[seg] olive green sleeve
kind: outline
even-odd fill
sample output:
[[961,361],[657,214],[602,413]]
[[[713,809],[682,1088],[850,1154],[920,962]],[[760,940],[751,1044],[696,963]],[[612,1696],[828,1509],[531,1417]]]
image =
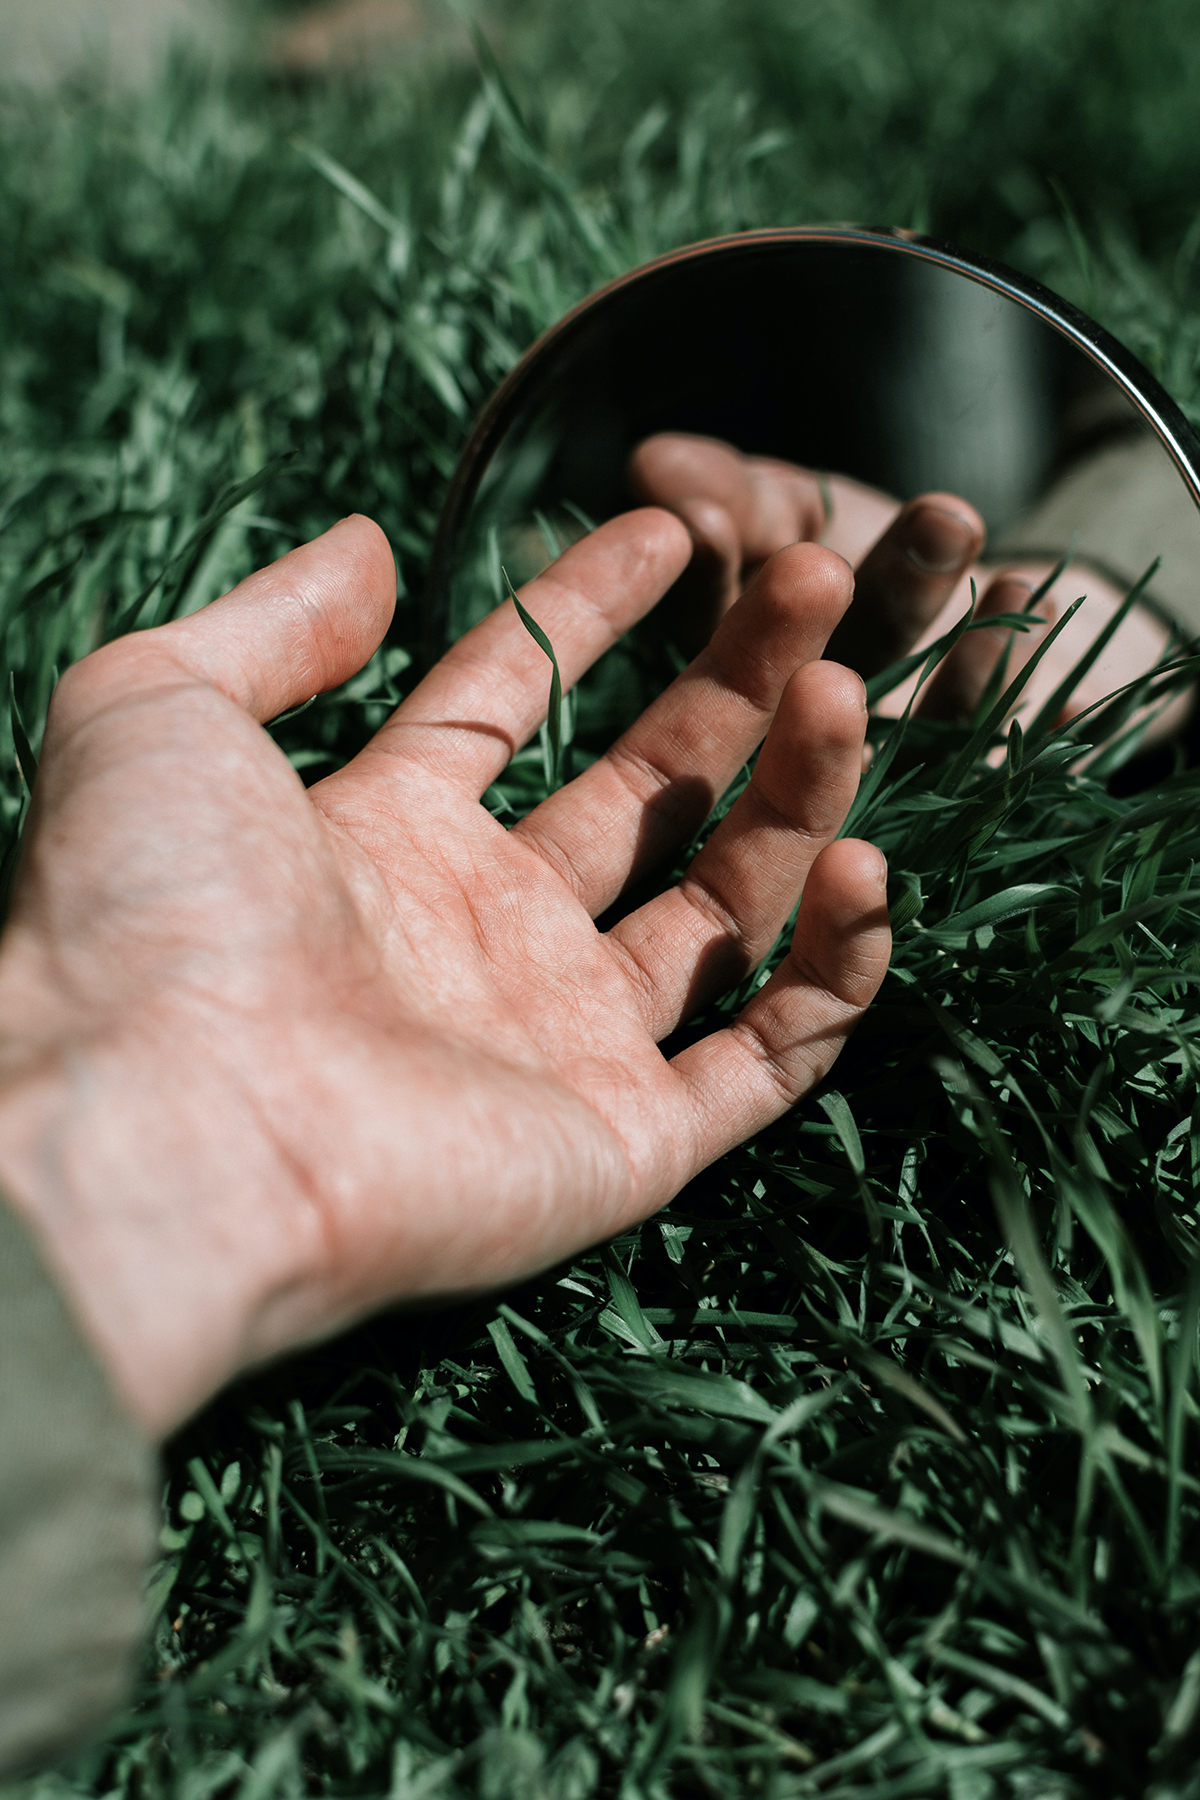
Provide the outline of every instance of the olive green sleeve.
[[143,1583],[156,1535],[156,1460],[151,1448],[124,1412],[74,1325],[29,1236],[7,1205],[0,1201],[0,1776],[24,1773],[59,1758],[99,1728],[126,1697],[144,1629]]
[[1200,513],[1158,439],[1142,434],[1112,441],[1072,465],[1017,527],[1005,533],[987,552],[989,562],[1018,556],[1059,558],[1074,544],[1074,556],[1110,577],[1119,588],[1133,586],[1157,556],[1163,559],[1146,595],[1151,605],[1190,638],[1200,636]]

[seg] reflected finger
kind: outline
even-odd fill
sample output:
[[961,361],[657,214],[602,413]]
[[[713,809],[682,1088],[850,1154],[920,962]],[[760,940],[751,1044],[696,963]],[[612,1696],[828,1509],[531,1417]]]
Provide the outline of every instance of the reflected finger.
[[982,549],[987,532],[976,510],[953,495],[937,493],[920,496],[903,507],[857,569],[854,601],[830,641],[829,655],[869,678],[909,652],[949,600]]
[[[1015,714],[1027,723],[1074,672],[1079,660],[1124,601],[1124,592],[1104,576],[1084,566],[1070,565],[1032,610],[1030,630],[1011,634],[1001,629],[964,636],[934,676],[919,711],[925,717],[957,721],[972,718],[1006,645],[1011,641],[1004,681],[1011,682],[1024,668],[1063,613],[1082,594],[1086,601],[1050,648],[1016,703]],[[1079,679],[1061,707],[1055,723],[1061,725],[1153,667],[1167,648],[1170,630],[1146,608],[1135,605],[1086,675]],[[1030,565],[996,575],[979,605],[980,618],[1025,610],[1031,594],[1052,572],[1045,566]],[[1176,731],[1188,713],[1189,702],[1182,694],[1155,717],[1147,741],[1154,743]]]
[[[937,668],[918,703],[915,713],[922,718],[951,722],[968,721],[974,715],[1007,644],[1011,646],[1006,673],[1009,680],[1017,675],[1057,616],[1052,602],[1045,600],[1036,608],[1036,620],[1027,632],[995,630],[967,632]],[[977,620],[1025,611],[1035,587],[1023,576],[1005,574],[995,578],[976,605]]]
[[723,507],[735,524],[743,566],[753,570],[778,550],[796,542],[817,540],[826,525],[825,506],[818,480],[807,471],[774,459],[745,456],[724,441],[685,433],[660,433],[644,441],[630,456],[629,478],[639,498],[675,509],[688,500],[707,500]]
[[672,509],[688,528],[693,544],[692,561],[655,612],[656,626],[686,659],[694,657],[710,639],[720,619],[736,603],[742,588],[742,553],[737,528],[730,512],[713,500],[690,498],[677,502]]

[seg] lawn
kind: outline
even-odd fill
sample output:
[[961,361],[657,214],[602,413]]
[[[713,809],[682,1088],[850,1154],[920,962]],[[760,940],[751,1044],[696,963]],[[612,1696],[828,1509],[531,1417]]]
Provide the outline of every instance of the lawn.
[[[1121,704],[1070,736],[1029,718],[998,767],[985,760],[1004,708],[920,744],[928,760],[898,777],[883,734],[853,822],[889,854],[897,952],[881,997],[823,1090],[691,1185],[659,1219],[513,1293],[418,1321],[390,1316],[236,1386],[168,1446],[162,1559],[152,1578],[153,1631],[135,1703],[101,1744],[11,1796],[269,1800],[321,1793],[413,1800],[666,1800],[666,1796],[950,1800],[1200,1797],[1200,1043],[1200,772],[1163,769],[1137,794],[1112,785],[1122,749],[1082,767],[1088,744],[1120,728]],[[490,14],[499,61],[472,50],[331,87],[177,63],[144,95],[6,96],[0,104],[0,612],[9,680],[0,781],[7,882],[53,681],[98,641],[200,607],[247,572],[353,509],[378,518],[395,546],[403,599],[387,643],[361,676],[274,730],[306,781],[353,755],[409,682],[422,639],[423,579],[440,502],[477,406],[534,335],[605,278],[679,242],[754,225],[848,218],[919,227],[1016,263],[1097,314],[1200,420],[1200,12],[1185,0],[605,0],[509,0]],[[632,642],[581,693],[578,742],[594,748],[654,680],[653,656]],[[517,814],[540,797],[536,745],[493,797]]]

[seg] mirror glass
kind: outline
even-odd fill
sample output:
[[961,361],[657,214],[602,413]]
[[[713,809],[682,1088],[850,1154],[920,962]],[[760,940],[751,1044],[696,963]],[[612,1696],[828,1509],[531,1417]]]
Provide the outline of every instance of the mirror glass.
[[743,451],[855,477],[903,500],[927,489],[953,490],[977,506],[989,528],[989,554],[1062,554],[1075,537],[1075,554],[1128,587],[1157,554],[1164,560],[1150,597],[1189,637],[1200,633],[1200,441],[1151,374],[1084,314],[1012,271],[900,233],[815,228],[747,234],[690,247],[636,271],[592,296],[533,346],[489,403],[460,462],[440,525],[431,580],[434,651],[498,602],[501,563],[519,585],[585,528],[635,504],[626,473],[630,453],[646,436],[669,429],[719,437]]

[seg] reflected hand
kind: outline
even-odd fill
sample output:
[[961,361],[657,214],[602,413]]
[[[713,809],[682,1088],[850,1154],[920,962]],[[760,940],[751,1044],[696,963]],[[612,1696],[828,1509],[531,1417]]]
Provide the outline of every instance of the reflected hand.
[[[150,1431],[165,1432],[237,1371],[395,1299],[458,1295],[515,1280],[649,1215],[717,1155],[779,1115],[826,1071],[882,978],[889,950],[882,857],[867,844],[835,839],[856,789],[866,715],[861,682],[818,656],[850,597],[845,564],[812,544],[771,555],[693,664],[598,763],[507,832],[479,799],[545,715],[549,665],[507,603],[456,645],[349,766],[307,791],[260,722],[352,676],[379,643],[394,606],[393,559],[374,525],[351,518],[190,618],[110,644],[67,673],[54,695],[10,924],[0,946],[0,1187],[26,1217],[119,1388]],[[670,514],[649,509],[612,521],[575,546],[523,592],[570,684],[680,576],[692,542]],[[753,779],[679,884],[601,933],[592,921],[632,882],[684,844],[764,736]],[[790,956],[730,1025],[665,1060],[657,1045],[704,1002],[755,969],[804,891]]]
[[869,677],[907,653],[965,583],[986,539],[984,524],[972,506],[952,495],[931,492],[903,506],[885,493],[841,475],[821,477],[776,459],[746,456],[718,440],[670,432],[647,439],[632,454],[629,473],[634,492],[646,502],[669,507],[689,528],[695,551],[684,581],[669,599],[673,625],[691,634],[686,649],[695,648],[766,559],[788,543],[820,541],[844,558],[855,571],[854,601],[830,641],[829,654]]
[[[671,597],[675,628],[699,642],[763,559],[787,542],[819,540],[846,558],[856,572],[854,601],[829,640],[828,653],[868,678],[949,630],[970,606],[970,581],[976,581],[979,617],[1022,611],[1052,566],[1022,561],[1000,570],[979,567],[985,538],[984,524],[970,504],[950,494],[925,494],[905,504],[843,475],[823,478],[780,460],[745,456],[720,441],[672,432],[647,439],[633,454],[630,481],[641,498],[669,507],[686,523],[696,548],[686,576]],[[1063,681],[1124,597],[1113,584],[1089,568],[1070,566],[1038,606],[1029,632],[1015,634],[1007,671],[1012,679],[1069,605],[1083,593],[1089,600],[1047,652],[1022,696],[1021,713],[1030,718]],[[971,718],[1010,636],[1001,630],[963,637],[926,686],[915,709],[920,716],[956,721]],[[1169,631],[1149,609],[1136,607],[1063,709],[1064,722],[1155,664],[1168,646]],[[1181,725],[1191,702],[1181,695],[1154,721],[1149,741],[1164,738]],[[916,689],[917,675],[881,701],[880,713],[898,717]]]

